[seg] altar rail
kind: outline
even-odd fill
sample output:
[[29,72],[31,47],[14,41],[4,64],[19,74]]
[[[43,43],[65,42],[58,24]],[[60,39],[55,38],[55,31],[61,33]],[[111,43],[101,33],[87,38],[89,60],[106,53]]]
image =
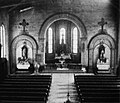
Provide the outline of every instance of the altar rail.
[[80,69],[81,71],[82,67],[82,64],[78,63],[68,63],[68,68],[71,69]]
[[65,68],[73,69],[77,69],[81,70],[82,68],[82,64],[78,63],[65,63],[61,66],[61,64],[59,63],[46,63],[48,64],[44,65],[44,69],[52,69],[63,68],[61,67]]

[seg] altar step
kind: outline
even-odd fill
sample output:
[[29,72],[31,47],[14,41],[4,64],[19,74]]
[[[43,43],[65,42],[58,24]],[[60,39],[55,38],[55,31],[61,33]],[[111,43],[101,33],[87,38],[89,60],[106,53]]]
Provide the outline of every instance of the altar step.
[[85,73],[80,69],[75,69],[63,68],[55,68],[57,69],[52,68],[50,69],[45,69],[41,72],[44,73]]

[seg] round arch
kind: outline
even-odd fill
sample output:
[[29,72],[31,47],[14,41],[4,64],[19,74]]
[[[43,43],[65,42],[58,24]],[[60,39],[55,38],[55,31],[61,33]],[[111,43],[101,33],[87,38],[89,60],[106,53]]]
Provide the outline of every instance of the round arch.
[[21,45],[23,41],[26,41],[31,48],[32,50],[32,56],[33,54],[32,59],[35,59],[35,57],[38,51],[38,45],[35,39],[31,36],[27,34],[22,34],[14,38],[12,42],[11,41],[10,50],[10,61],[11,59],[10,65],[12,69],[11,68],[11,73],[15,72],[16,66],[16,54],[17,46]]
[[38,36],[39,34],[39,38],[45,38],[46,36],[46,32],[49,26],[56,21],[61,20],[67,20],[72,22],[78,27],[79,31],[83,32],[82,33],[82,37],[86,37],[87,33],[87,31],[84,24],[83,23],[77,16],[71,14],[65,13],[58,13],[60,14],[56,14],[51,16],[45,20],[41,27]]
[[93,36],[89,42],[88,47],[88,61],[89,71],[96,72],[96,64],[97,60],[96,62],[97,57],[96,54],[97,56],[97,51],[95,51],[95,49],[98,50],[95,48],[98,48],[100,41],[103,40],[103,44],[106,45],[107,49],[108,47],[109,52],[107,53],[108,55],[110,51],[110,58],[109,56],[110,62],[110,67],[109,72],[113,73],[114,72],[113,68],[115,68],[116,58],[115,60],[116,55],[115,57],[116,53],[115,55],[116,51],[115,53],[116,50],[115,47],[116,49],[115,45],[115,41],[109,34],[105,33],[100,33],[96,34],[94,37]]
[[57,21],[62,20],[66,20],[70,21],[76,25],[79,31],[81,31],[81,38],[78,38],[82,40],[82,38],[84,42],[85,41],[87,36],[87,31],[85,26],[82,21],[81,19],[80,21],[80,18],[74,15],[67,13],[59,13],[52,15],[45,20],[41,26],[41,27],[38,34],[39,44],[40,44],[39,47],[40,45],[39,52],[42,58],[41,62],[44,63],[45,63],[45,54],[46,40],[46,34],[47,30],[51,24]]

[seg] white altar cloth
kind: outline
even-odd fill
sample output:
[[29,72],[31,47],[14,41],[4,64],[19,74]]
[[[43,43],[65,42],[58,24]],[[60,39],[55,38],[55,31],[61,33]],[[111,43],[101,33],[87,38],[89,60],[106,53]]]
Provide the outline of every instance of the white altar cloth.
[[18,63],[17,66],[18,69],[27,69],[31,66],[30,65],[27,61],[26,63]]
[[108,70],[110,67],[110,65],[106,64],[98,64],[97,66],[98,70]]

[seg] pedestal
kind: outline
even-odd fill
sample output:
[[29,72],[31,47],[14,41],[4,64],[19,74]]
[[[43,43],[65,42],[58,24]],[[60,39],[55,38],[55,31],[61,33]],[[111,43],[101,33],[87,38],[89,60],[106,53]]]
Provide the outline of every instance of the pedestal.
[[110,65],[106,64],[99,64],[97,65],[98,71],[96,72],[101,73],[110,73]]
[[17,65],[17,69],[20,70],[25,69],[29,69],[30,65],[28,62],[24,62],[26,63],[18,63]]

